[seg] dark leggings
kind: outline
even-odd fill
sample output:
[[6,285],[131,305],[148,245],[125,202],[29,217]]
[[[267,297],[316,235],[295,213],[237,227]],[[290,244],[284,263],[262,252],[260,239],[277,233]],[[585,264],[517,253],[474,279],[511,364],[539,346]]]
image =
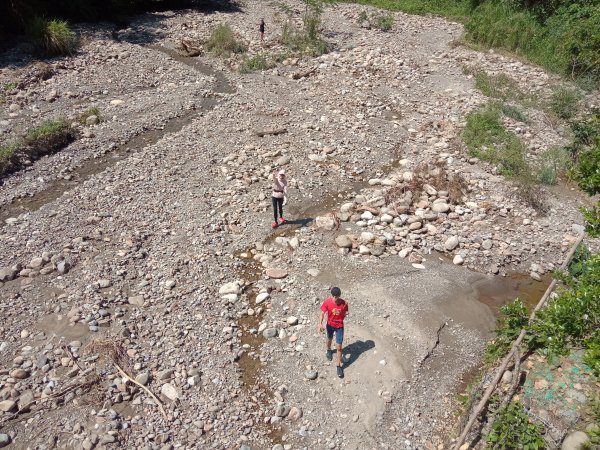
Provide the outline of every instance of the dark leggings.
[[277,222],[278,216],[278,210],[279,212],[279,217],[283,219],[283,198],[279,198],[273,197],[272,198],[273,209],[275,222]]

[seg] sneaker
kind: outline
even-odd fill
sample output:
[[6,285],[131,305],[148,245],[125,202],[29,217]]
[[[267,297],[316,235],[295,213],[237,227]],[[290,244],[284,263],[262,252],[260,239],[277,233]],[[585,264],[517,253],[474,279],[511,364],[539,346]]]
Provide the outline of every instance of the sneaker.
[[341,366],[337,366],[337,375],[339,378],[343,378],[344,377],[344,373],[343,370]]
[[285,222],[285,220],[282,216],[279,220],[279,224],[284,224]]
[[278,227],[278,223],[277,222],[273,222],[271,226],[272,226],[273,230],[274,229]]
[[333,359],[333,354],[332,350],[327,350],[326,353],[326,357],[328,361],[332,361]]

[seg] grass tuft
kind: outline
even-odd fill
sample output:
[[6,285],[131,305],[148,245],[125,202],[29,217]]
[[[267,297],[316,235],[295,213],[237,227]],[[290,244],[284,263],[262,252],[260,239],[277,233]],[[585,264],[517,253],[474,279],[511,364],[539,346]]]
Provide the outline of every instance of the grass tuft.
[[37,51],[41,54],[47,56],[63,56],[75,54],[78,45],[76,35],[71,31],[67,22],[63,20],[48,20],[41,17],[34,17],[31,22],[29,28],[29,34]]
[[250,57],[244,56],[240,67],[238,72],[245,74],[257,71],[267,70],[274,67],[274,63],[268,60],[267,55],[263,53],[259,53]]
[[561,86],[554,90],[550,102],[550,108],[559,118],[567,120],[571,119],[576,114],[579,101],[581,100],[581,94],[576,90],[572,88]]

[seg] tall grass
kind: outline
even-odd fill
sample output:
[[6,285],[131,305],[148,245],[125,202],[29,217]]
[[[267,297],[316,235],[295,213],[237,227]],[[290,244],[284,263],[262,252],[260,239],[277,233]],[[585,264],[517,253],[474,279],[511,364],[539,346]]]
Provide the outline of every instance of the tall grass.
[[54,19],[48,20],[41,17],[34,17],[31,22],[29,28],[29,34],[32,41],[38,52],[47,56],[61,56],[73,54],[77,48],[77,39],[75,34],[70,29],[66,21]]

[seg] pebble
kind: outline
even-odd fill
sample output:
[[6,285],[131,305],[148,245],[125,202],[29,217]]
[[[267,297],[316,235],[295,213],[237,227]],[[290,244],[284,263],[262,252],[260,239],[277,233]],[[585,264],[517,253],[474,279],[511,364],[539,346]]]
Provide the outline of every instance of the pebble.
[[284,278],[288,276],[288,272],[284,269],[276,268],[270,268],[266,269],[265,273],[269,278],[276,279],[280,279]]

